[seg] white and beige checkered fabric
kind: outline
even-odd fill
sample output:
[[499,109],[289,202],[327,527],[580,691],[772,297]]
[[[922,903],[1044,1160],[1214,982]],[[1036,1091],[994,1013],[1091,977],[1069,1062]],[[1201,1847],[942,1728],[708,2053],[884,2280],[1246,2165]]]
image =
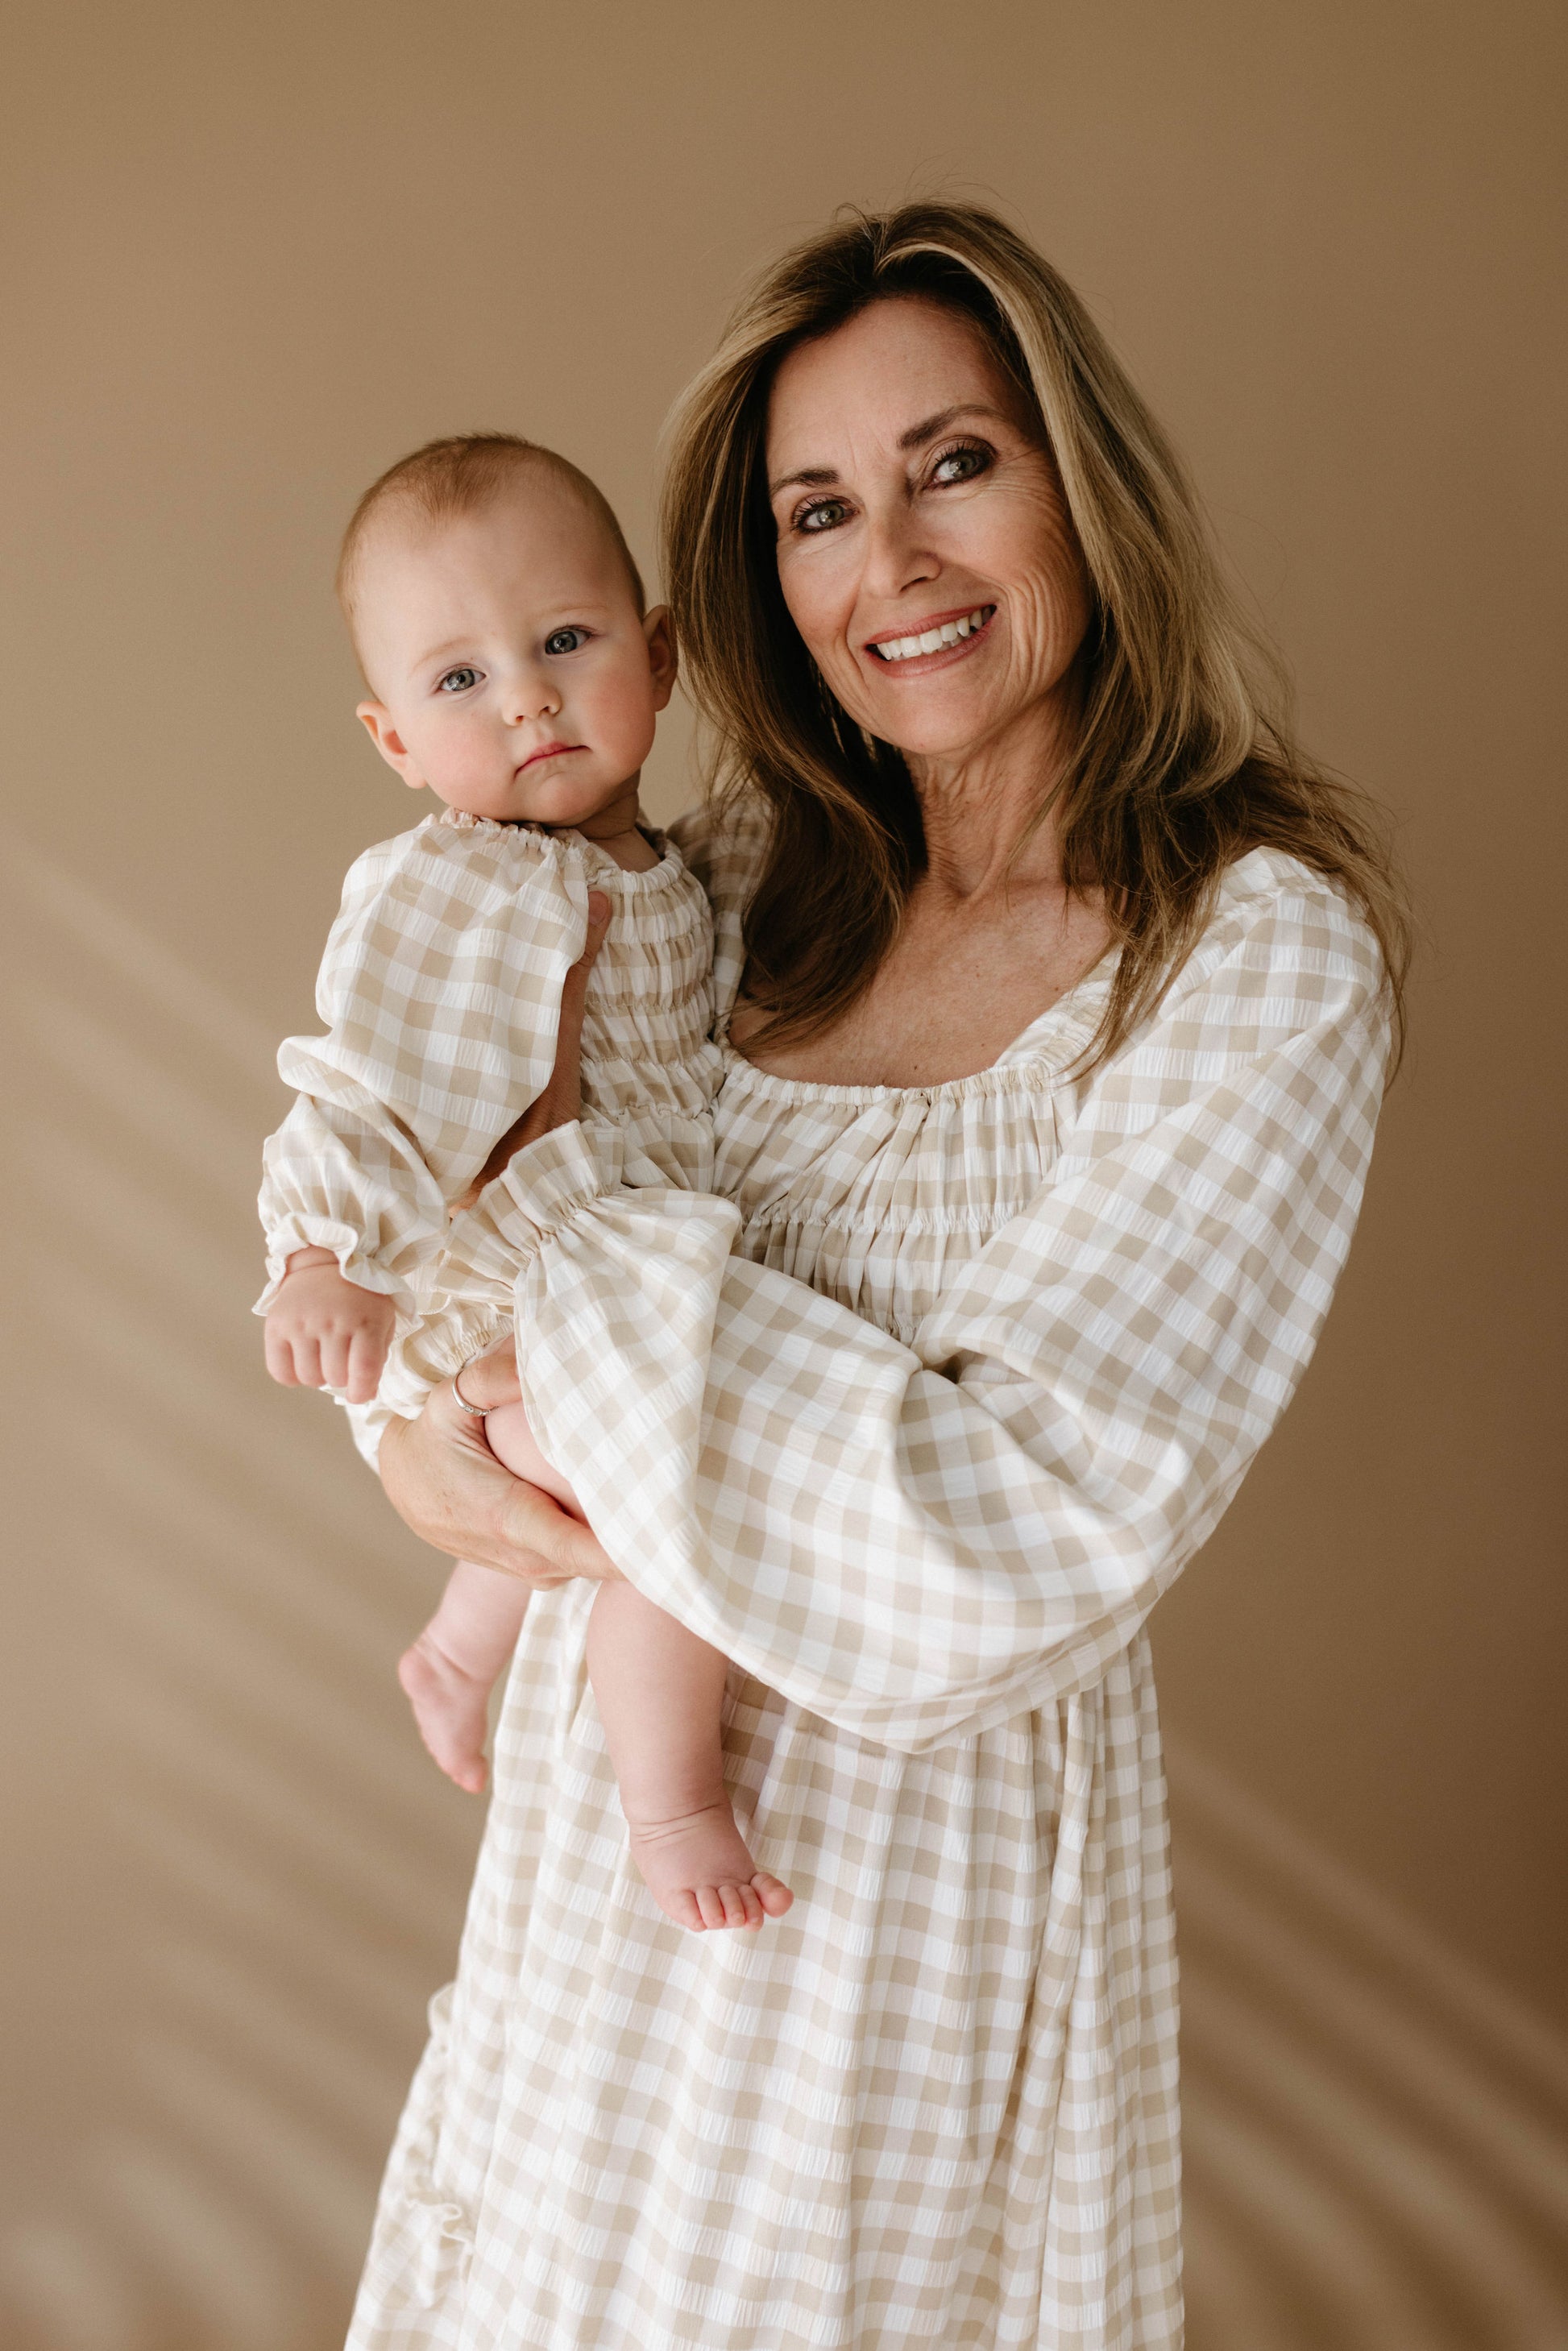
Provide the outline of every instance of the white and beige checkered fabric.
[[[506,1260],[482,1283],[465,1262],[470,1227],[448,1215],[497,1143],[542,1090],[552,1070],[564,975],[583,946],[590,886],[612,896],[612,925],[591,981],[583,1042],[584,1118],[607,1128],[606,1145],[644,1182],[706,1182],[711,1169],[711,1105],[721,1071],[711,1031],[712,922],[705,893],[667,842],[656,868],[632,873],[576,833],[552,835],[447,810],[361,856],[350,871],[317,982],[326,1035],[286,1040],[277,1059],[298,1100],[265,1151],[261,1214],[267,1242],[269,1282],[256,1311],[266,1311],[290,1252],[308,1244],[333,1249],[348,1278],[396,1298],[402,1328],[382,1394],[415,1410],[432,1373],[439,1378],[509,1311],[516,1259]],[[467,1314],[446,1312],[453,1289],[471,1301]]]
[[[796,1908],[758,1936],[681,1934],[635,1878],[582,1659],[589,1588],[544,1594],[531,1604],[498,1733],[494,1798],[455,1984],[442,1994],[389,2169],[351,2337],[353,2351],[1169,2351],[1181,2340],[1175,1971],[1161,1760],[1144,1619],[1225,1507],[1301,1376],[1349,1243],[1371,1144],[1387,1042],[1376,947],[1337,893],[1288,859],[1254,852],[1232,870],[1200,950],[1141,1033],[1086,1081],[1071,1072],[1104,998],[1103,969],[976,1078],[915,1091],[783,1081],[727,1054],[713,1195],[606,1186],[602,1140],[569,1127],[534,1145],[486,1193],[487,1215],[525,1261],[517,1298],[528,1405],[542,1440],[632,1580],[733,1658],[726,1744],[737,1804],[761,1858],[796,1888]],[[687,851],[716,898],[720,1003],[733,992],[750,844],[691,830]]]

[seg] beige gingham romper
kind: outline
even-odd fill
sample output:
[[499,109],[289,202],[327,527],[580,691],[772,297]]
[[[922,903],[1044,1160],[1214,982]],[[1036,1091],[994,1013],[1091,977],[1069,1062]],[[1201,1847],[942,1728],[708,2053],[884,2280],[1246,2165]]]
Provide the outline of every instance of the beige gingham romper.
[[286,1040],[277,1064],[298,1098],[265,1149],[260,1215],[267,1237],[268,1282],[255,1311],[266,1313],[293,1251],[310,1245],[332,1249],[349,1280],[394,1300],[398,1329],[374,1413],[356,1431],[371,1447],[389,1410],[416,1413],[429,1390],[509,1323],[517,1260],[486,1224],[451,1214],[497,1144],[541,1092],[552,1071],[564,977],[584,945],[590,889],[611,897],[611,925],[590,981],[582,1041],[583,1119],[636,1184],[708,1185],[712,1176],[712,1105],[723,1068],[711,1037],[713,927],[707,899],[674,845],[655,833],[658,864],[633,873],[575,831],[554,833],[446,810],[361,855],[349,873],[318,978],[317,1005],[326,1033]]
[[[1225,1508],[1300,1379],[1349,1244],[1370,1149],[1388,1040],[1375,944],[1336,891],[1281,855],[1254,852],[1231,869],[1201,945],[1158,1009],[1106,1066],[1073,1077],[1110,982],[1105,964],[976,1077],[918,1090],[817,1085],[763,1074],[727,1047],[712,1193],[622,1186],[609,1131],[561,1128],[514,1160],[475,1213],[523,1272],[517,1291],[526,1400],[539,1437],[631,1580],[733,1659],[725,1743],[737,1808],[759,1858],[795,1887],[794,1910],[759,1933],[685,1934],[663,1917],[634,1872],[582,1658],[589,1585],[532,1603],[498,1729],[494,1797],[455,1984],[440,1994],[386,2179],[350,2339],[354,2351],[1169,2351],[1181,2340],[1175,1970],[1162,1767],[1145,1618]],[[720,1028],[739,978],[739,917],[758,849],[749,825],[687,822],[685,850],[716,905]]]

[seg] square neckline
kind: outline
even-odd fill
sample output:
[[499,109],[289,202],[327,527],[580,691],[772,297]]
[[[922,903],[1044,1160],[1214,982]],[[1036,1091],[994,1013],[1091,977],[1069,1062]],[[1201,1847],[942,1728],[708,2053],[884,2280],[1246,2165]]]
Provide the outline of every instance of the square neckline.
[[[1055,1081],[1071,1067],[1093,1034],[1123,949],[1113,943],[1075,983],[1018,1033],[991,1063],[965,1076],[924,1085],[849,1084],[790,1077],[765,1070],[749,1059],[730,1037],[730,1026],[737,995],[715,1022],[715,1039],[723,1058],[727,1081],[737,1075],[749,1089],[784,1102],[838,1104],[869,1107],[912,1100],[932,1103],[993,1092],[1020,1072]],[[1032,1040],[1058,1025],[1066,1032],[1059,1039],[1044,1035],[1038,1049]],[[1062,1050],[1045,1050],[1053,1043]]]

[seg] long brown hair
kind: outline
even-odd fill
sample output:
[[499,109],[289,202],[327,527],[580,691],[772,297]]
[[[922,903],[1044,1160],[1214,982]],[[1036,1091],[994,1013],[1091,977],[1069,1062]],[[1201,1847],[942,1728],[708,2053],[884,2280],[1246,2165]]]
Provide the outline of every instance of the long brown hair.
[[747,987],[773,1041],[816,1032],[862,995],[891,942],[925,855],[919,808],[903,757],[857,726],[829,693],[789,614],[779,588],[763,460],[768,398],[779,363],[796,344],[829,333],[876,299],[915,294],[969,318],[1032,412],[1059,470],[1092,585],[1095,610],[1083,655],[1082,721],[1068,763],[1036,814],[1055,809],[1064,879],[1075,891],[1100,890],[1121,958],[1091,1061],[1108,1055],[1152,1008],[1202,933],[1224,869],[1256,846],[1279,849],[1343,886],[1380,941],[1399,1037],[1410,931],[1402,892],[1370,802],[1309,759],[1291,737],[1281,674],[1227,589],[1183,466],[1076,294],[1001,218],[967,204],[925,201],[878,214],[851,213],[786,255],[755,285],[674,417],[664,505],[665,573],[691,690],[716,740],[713,781],[721,795],[759,794],[771,818],[763,865],[746,918]]

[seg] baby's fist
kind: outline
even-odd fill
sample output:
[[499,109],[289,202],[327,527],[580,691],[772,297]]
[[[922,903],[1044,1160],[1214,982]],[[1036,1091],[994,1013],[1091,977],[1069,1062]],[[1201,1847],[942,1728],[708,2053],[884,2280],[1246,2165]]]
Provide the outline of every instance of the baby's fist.
[[374,1398],[393,1332],[396,1312],[392,1299],[347,1280],[328,1251],[311,1249],[295,1253],[265,1322],[267,1367],[281,1384],[334,1388],[354,1404],[367,1403]]

